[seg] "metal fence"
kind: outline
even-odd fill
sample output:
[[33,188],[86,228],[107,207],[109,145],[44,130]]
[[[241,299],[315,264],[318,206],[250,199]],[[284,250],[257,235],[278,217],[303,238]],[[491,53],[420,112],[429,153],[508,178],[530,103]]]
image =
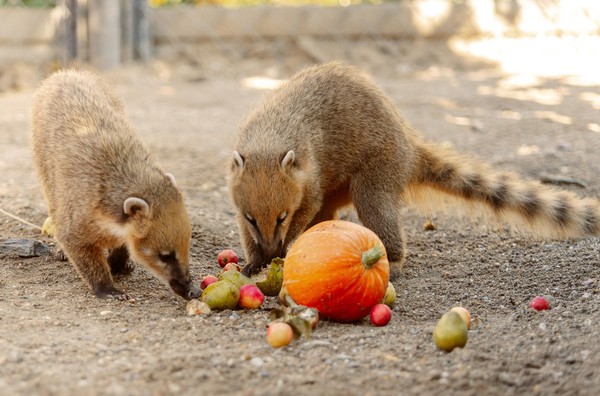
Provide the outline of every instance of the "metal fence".
[[203,62],[223,58],[236,62],[258,57],[283,60],[300,53],[316,61],[338,58],[369,56],[356,50],[359,42],[383,52],[392,51],[399,40],[445,40],[452,37],[499,37],[552,35],[559,36],[597,35],[600,31],[600,2],[580,0],[419,0],[384,1],[356,4],[358,0],[338,0],[338,4],[351,4],[347,6],[323,6],[279,7],[263,5],[232,8],[206,4],[215,1],[195,1],[204,5],[181,4],[155,7],[165,1],[127,0],[104,1],[90,0],[0,0],[0,63],[13,59],[28,61],[53,59],[62,63],[77,60],[90,63],[99,68],[111,68],[133,60],[145,61],[153,57],[175,61],[183,58],[193,62]]

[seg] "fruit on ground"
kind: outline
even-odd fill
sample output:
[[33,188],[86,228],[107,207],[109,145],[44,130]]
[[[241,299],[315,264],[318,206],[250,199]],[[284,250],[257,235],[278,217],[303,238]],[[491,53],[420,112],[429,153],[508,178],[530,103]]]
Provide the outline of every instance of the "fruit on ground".
[[207,315],[211,313],[211,310],[207,303],[204,302],[197,299],[193,299],[188,301],[186,307],[186,311],[189,316],[198,315]]
[[297,314],[299,318],[308,322],[311,328],[311,330],[314,330],[317,326],[319,322],[319,315],[317,310],[313,308],[309,308],[307,307],[303,309]]
[[218,278],[212,275],[208,275],[204,277],[201,282],[200,287],[203,290],[209,285],[219,280],[218,279]]
[[298,304],[318,309],[319,313],[331,320],[342,322],[351,322],[359,320],[369,314],[372,307],[383,300],[389,281],[389,265],[383,244],[375,233],[363,226],[345,221],[333,220],[320,223],[305,231],[291,246],[286,256],[283,271],[283,284],[294,301]]
[[255,309],[259,307],[264,301],[265,297],[261,290],[255,285],[251,284],[245,284],[240,287],[239,291],[239,295],[238,306],[245,309]]
[[541,296],[536,296],[536,297],[532,299],[530,303],[530,307],[535,310],[538,311],[550,309],[550,305],[548,300],[545,298]]
[[268,325],[266,337],[268,342],[272,347],[277,348],[289,345],[295,335],[291,326],[284,322],[273,322]]
[[277,296],[280,292],[283,282],[283,272],[284,260],[280,258],[274,258],[268,266],[259,273],[252,276],[252,280],[254,280],[256,284],[266,296]]
[[388,285],[384,296],[381,302],[382,303],[386,305],[391,309],[393,309],[394,304],[396,300],[396,292],[394,287],[392,283],[388,281]]
[[53,223],[51,217],[47,217],[44,222],[42,226],[42,235],[46,235],[50,237],[54,236],[55,232],[55,228]]
[[239,289],[244,285],[249,284],[254,284],[254,282],[248,277],[237,271],[226,271],[219,276],[218,280],[223,281],[228,281],[232,283]]
[[373,325],[378,326],[384,326],[388,324],[391,318],[392,312],[389,306],[384,304],[377,304],[370,310],[370,320]]
[[452,311],[448,311],[440,318],[435,327],[433,334],[433,341],[439,349],[449,352],[458,347],[463,347],[466,345],[468,338],[468,330],[465,322],[459,313]]
[[225,267],[226,264],[231,263],[238,263],[238,257],[236,253],[233,249],[225,249],[218,254],[217,259],[218,262],[221,267]]
[[223,268],[223,272],[234,271],[240,272],[241,270],[240,266],[238,264],[234,263],[227,263]]
[[464,321],[466,325],[467,329],[470,329],[471,323],[471,317],[470,313],[466,308],[459,306],[450,309],[450,311],[453,311],[458,313]]
[[208,286],[202,293],[201,300],[207,304],[213,310],[218,310],[233,309],[237,306],[239,298],[239,289],[232,283],[228,281],[217,281]]

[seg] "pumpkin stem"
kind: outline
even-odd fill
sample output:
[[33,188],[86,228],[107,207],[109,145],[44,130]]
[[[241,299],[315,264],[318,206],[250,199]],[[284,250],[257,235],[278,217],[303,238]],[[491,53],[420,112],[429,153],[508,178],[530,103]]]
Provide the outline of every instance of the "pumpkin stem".
[[381,245],[377,243],[374,247],[367,251],[363,252],[362,257],[362,263],[366,268],[370,268],[376,263],[380,260],[384,253]]

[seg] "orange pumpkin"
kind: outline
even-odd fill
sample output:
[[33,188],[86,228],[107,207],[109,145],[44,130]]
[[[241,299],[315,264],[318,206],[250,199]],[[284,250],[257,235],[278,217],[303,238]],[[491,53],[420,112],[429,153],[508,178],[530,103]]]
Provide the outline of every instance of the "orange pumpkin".
[[292,299],[299,304],[315,308],[323,315],[331,320],[342,322],[351,322],[359,320],[369,314],[371,308],[383,299],[389,280],[389,265],[384,246],[375,233],[363,226],[350,222],[338,220],[332,220],[320,223],[305,231],[291,246],[286,256],[283,271],[284,285]]

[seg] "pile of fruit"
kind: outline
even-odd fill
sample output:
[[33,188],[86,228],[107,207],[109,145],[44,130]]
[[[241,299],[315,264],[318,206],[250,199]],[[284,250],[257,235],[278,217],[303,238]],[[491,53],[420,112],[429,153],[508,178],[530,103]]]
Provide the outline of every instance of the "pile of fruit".
[[[385,326],[390,322],[396,297],[394,286],[389,280],[389,265],[383,244],[371,230],[354,223],[336,220],[320,223],[306,231],[293,243],[284,259],[276,258],[259,275],[248,277],[241,273],[236,252],[230,249],[222,251],[216,258],[222,270],[217,276],[209,275],[203,278],[200,286],[203,291],[200,300],[191,300],[186,307],[189,315],[207,314],[214,310],[239,309],[259,309],[267,296],[278,296],[282,306],[271,310],[266,335],[269,344],[276,348],[288,345],[295,338],[308,338],[319,322],[320,317],[336,322],[345,323],[357,322],[367,317],[374,326]],[[441,350],[448,352],[466,346],[471,322],[470,312],[463,307],[454,307],[445,313],[436,324],[433,334],[433,342]],[[536,297],[529,305],[535,310],[549,309],[548,301],[542,297]]]
[[278,296],[282,304],[281,308],[271,310],[266,340],[274,347],[286,346],[295,337],[308,337],[318,324],[319,315],[336,322],[356,322],[368,316],[374,326],[385,326],[390,322],[396,297],[394,286],[389,281],[389,266],[383,244],[373,232],[357,224],[341,221],[323,222],[307,231],[291,246],[285,260],[276,257],[265,270],[256,276],[248,277],[241,273],[236,252],[231,249],[222,250],[216,258],[222,270],[217,276],[208,275],[203,278],[200,285],[203,292],[199,300],[190,300],[187,305],[188,315],[207,314],[214,310],[239,309],[257,309],[263,304],[266,296]]

